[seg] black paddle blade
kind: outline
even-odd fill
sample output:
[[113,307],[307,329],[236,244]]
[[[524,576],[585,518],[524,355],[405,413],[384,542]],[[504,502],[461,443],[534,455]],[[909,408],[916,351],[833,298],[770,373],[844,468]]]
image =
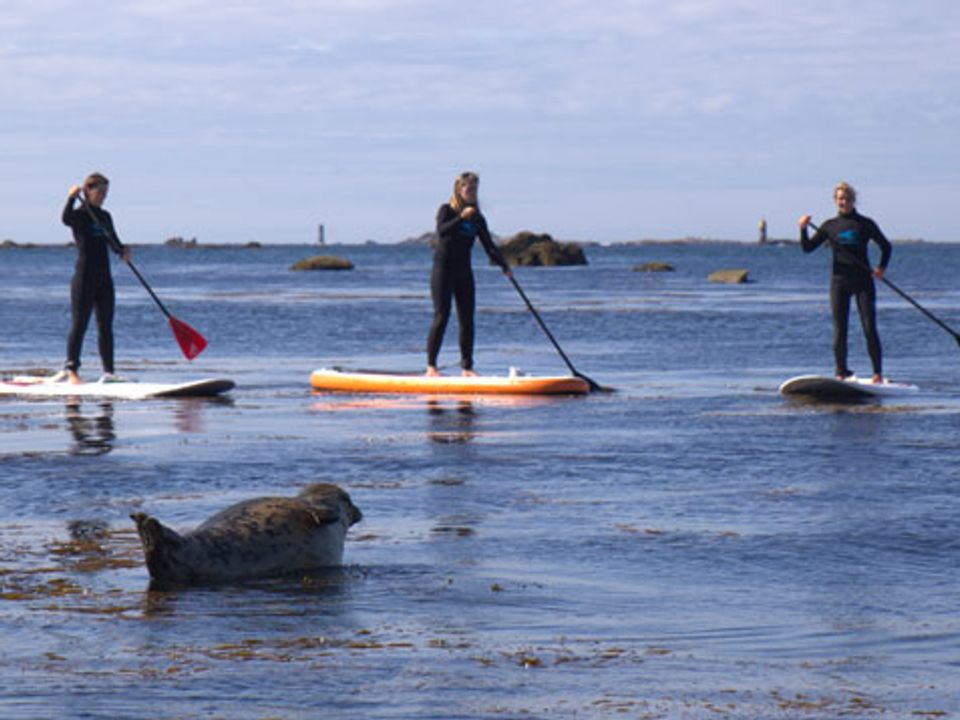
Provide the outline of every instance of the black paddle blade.
[[186,359],[191,360],[198,356],[207,346],[207,342],[204,337],[190,326],[174,317],[170,315],[169,320],[170,327]]
[[600,392],[609,393],[616,392],[615,388],[601,386],[591,378],[579,372],[574,372],[575,376],[583,380],[588,384],[590,392]]

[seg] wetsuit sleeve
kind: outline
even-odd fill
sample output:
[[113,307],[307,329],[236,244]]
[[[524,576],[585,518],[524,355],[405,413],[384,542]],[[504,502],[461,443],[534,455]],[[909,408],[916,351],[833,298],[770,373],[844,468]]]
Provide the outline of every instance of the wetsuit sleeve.
[[112,217],[107,211],[101,211],[105,217],[107,228],[107,236],[109,244],[114,252],[119,255],[122,255],[125,246],[120,240],[114,227]]
[[892,252],[892,245],[882,232],[877,224],[871,220],[871,237],[881,249],[881,256],[879,264],[880,268],[885,270],[890,260]]
[[75,198],[68,197],[65,205],[63,209],[61,218],[64,225],[72,228],[74,225],[76,214],[74,207]]
[[436,223],[436,230],[439,235],[445,235],[450,233],[460,221],[460,215],[448,204],[444,204],[438,209]]
[[505,271],[509,271],[509,265],[500,250],[494,242],[489,232],[486,221],[482,214],[478,214],[479,221],[478,226],[478,235],[482,245],[488,256],[491,260]]
[[807,226],[800,229],[800,240],[802,249],[805,253],[809,253],[815,250],[827,240],[829,236],[822,227],[817,229],[813,237],[809,238]]

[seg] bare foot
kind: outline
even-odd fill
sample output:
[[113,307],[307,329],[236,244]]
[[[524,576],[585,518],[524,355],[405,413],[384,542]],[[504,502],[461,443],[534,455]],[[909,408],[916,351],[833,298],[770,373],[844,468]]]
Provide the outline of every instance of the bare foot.
[[69,383],[75,385],[79,385],[83,382],[79,376],[76,372],[72,370],[67,370],[67,378]]
[[428,366],[425,373],[426,377],[439,377],[440,373],[435,366]]
[[871,379],[871,383],[876,384],[881,384],[883,383],[883,379],[881,374],[874,374]]
[[479,375],[472,369],[463,369],[462,372],[462,376],[467,377],[476,377]]

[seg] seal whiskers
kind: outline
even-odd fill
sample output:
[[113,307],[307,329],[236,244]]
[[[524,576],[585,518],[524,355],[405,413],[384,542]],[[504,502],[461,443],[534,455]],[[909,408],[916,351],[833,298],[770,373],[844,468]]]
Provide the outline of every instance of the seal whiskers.
[[334,484],[316,483],[308,486],[295,497],[268,497],[246,500],[231,506],[211,517],[191,532],[180,534],[143,512],[130,515],[137,527],[151,579],[157,583],[166,585],[216,583],[267,577],[342,564],[344,541],[348,528],[363,517],[344,490]]

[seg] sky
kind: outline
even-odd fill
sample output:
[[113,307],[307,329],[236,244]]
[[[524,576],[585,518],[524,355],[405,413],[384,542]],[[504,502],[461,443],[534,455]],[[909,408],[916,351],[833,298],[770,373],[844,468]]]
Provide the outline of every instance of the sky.
[[329,242],[397,242],[432,230],[437,207],[449,197],[454,176],[466,168],[481,174],[480,202],[493,232],[505,237],[522,230],[549,233],[557,239],[602,242],[697,237],[753,241],[762,216],[772,237],[796,237],[796,219],[806,212],[821,220],[833,214],[832,186],[845,179],[859,190],[858,210],[878,221],[888,237],[960,242],[960,4],[953,0],[495,0],[463,4],[433,0],[0,0],[0,238],[23,243],[67,243],[70,236],[58,219],[68,188],[96,169],[112,179],[108,203],[123,241],[154,244],[176,235],[208,243],[312,243],[322,222]]

